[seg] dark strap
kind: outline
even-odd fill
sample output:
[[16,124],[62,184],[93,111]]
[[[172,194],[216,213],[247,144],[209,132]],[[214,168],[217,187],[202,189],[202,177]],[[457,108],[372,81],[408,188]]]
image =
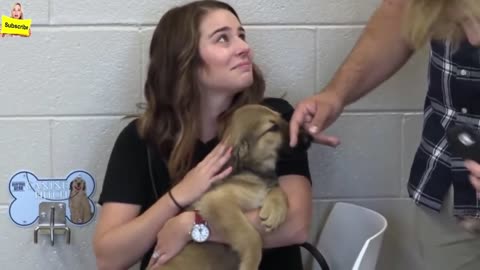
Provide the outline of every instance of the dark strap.
[[155,199],[157,199],[159,198],[159,194],[158,192],[155,184],[153,171],[152,164],[152,160],[150,146],[149,148],[147,144],[147,159],[149,174],[150,179]]
[[320,266],[322,270],[329,270],[329,268],[328,264],[323,256],[318,249],[311,244],[307,242],[302,243],[304,244],[299,245],[304,248],[312,254],[312,255]]

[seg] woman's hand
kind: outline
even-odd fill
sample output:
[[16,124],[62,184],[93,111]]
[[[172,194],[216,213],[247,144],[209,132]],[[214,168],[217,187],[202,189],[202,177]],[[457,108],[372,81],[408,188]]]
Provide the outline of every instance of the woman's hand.
[[480,192],[480,164],[474,161],[470,160],[466,160],[465,163],[466,168],[470,171],[470,175],[469,178],[471,183],[477,192],[477,193]]
[[229,166],[222,171],[221,170],[231,157],[231,152],[232,148],[220,143],[200,162],[192,169],[184,177],[172,190],[173,197],[184,207],[196,201],[203,193],[207,191],[214,182],[223,179],[231,173],[233,167]]
[[189,234],[194,222],[194,214],[191,210],[187,212],[184,212],[168,220],[157,235],[157,243],[149,263],[149,267],[148,268],[157,266],[165,263],[180,252],[191,239]]

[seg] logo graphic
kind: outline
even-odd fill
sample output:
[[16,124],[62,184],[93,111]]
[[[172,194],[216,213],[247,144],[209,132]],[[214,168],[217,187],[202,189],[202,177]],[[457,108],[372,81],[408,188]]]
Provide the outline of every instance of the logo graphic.
[[24,13],[23,8],[21,4],[17,2],[13,5],[10,16],[2,15],[2,18],[0,32],[0,37],[17,36],[23,36],[27,37],[31,35],[31,19],[24,19]]
[[2,15],[2,28],[1,33],[4,34],[20,35],[25,36],[29,36],[31,23],[31,19],[25,20],[19,20],[7,17],[8,16]]
[[66,212],[66,216],[69,221],[76,225],[83,225],[88,223],[93,220],[96,210],[95,204],[91,197],[94,193],[95,189],[95,182],[93,178],[89,173],[80,170],[72,172],[64,179],[39,179],[33,173],[26,171],[21,171],[17,173],[10,179],[9,186],[10,193],[14,199],[11,203],[9,209],[10,217],[15,224],[22,226],[30,226],[38,219],[39,211],[39,204],[43,202],[63,202],[67,205]]

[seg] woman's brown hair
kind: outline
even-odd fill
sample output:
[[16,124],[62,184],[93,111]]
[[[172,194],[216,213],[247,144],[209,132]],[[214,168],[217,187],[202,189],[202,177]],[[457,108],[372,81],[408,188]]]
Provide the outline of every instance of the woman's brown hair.
[[458,11],[462,11],[463,15],[480,18],[480,0],[409,0],[406,11],[406,16],[404,20],[404,33],[408,41],[414,49],[418,49],[424,46],[430,40],[448,40],[458,46],[460,42],[465,39],[465,35],[462,26],[460,25],[462,18],[458,16]]
[[[199,118],[200,113],[200,103],[197,72],[202,63],[199,53],[200,26],[201,21],[210,11],[221,9],[228,10],[238,18],[237,14],[231,6],[223,2],[210,0],[192,2],[188,4],[171,9],[162,16],[155,30],[151,41],[149,54],[150,60],[144,90],[147,106],[139,121],[139,134],[149,143],[156,146],[168,163],[169,174],[174,183],[178,183],[193,166],[193,151],[201,129]],[[245,104],[261,102],[265,89],[265,83],[262,75],[257,66],[254,65],[252,85],[234,97],[230,108],[219,117],[220,124],[237,108]]]

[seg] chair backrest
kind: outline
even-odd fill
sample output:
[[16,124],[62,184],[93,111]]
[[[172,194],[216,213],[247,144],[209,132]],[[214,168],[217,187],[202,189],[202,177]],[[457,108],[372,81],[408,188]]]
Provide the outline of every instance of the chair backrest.
[[[325,225],[321,233],[317,248],[324,256],[331,269],[338,270],[371,270],[375,269],[379,253],[382,245],[384,233],[387,227],[387,220],[380,214],[370,209],[353,204],[348,203],[338,202],[334,206],[328,217]],[[314,269],[319,269],[317,265]]]

